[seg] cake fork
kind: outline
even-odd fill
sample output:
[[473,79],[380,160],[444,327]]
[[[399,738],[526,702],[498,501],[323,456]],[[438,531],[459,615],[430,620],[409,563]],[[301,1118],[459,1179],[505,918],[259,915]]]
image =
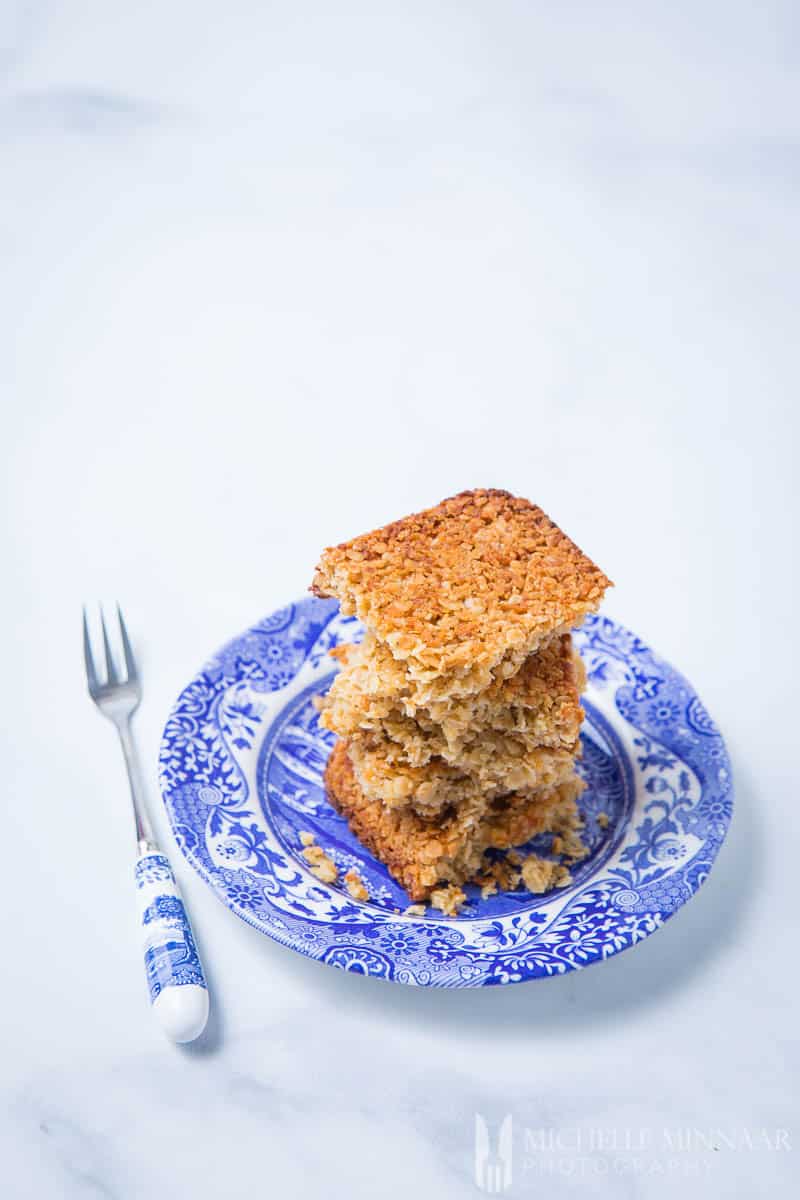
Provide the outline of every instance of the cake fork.
[[141,683],[122,612],[117,604],[119,631],[125,667],[125,678],[117,673],[102,608],[100,616],[105,662],[105,682],[101,681],[95,668],[85,606],[83,612],[83,645],[89,694],[100,712],[112,721],[119,735],[126,765],[133,807],[137,845],[135,877],[142,930],[146,972],[152,1007],[163,1029],[177,1043],[192,1041],[202,1033],[207,1021],[209,1005],[207,987],[192,931],[175,878],[167,858],[158,849],[145,805],[143,789],[131,729],[131,718],[141,701]]

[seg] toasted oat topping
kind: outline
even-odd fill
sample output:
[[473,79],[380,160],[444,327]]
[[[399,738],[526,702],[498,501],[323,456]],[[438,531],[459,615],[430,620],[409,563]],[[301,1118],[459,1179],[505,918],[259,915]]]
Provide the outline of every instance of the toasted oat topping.
[[586,613],[597,609],[610,580],[536,505],[500,490],[475,489],[447,499],[439,505],[324,551],[311,588],[317,595],[337,597],[345,614],[356,614],[397,659],[404,661],[410,677],[423,680],[428,673],[473,676],[476,691],[492,682],[488,674],[510,650],[521,656],[509,673],[513,672],[544,638],[578,623]]

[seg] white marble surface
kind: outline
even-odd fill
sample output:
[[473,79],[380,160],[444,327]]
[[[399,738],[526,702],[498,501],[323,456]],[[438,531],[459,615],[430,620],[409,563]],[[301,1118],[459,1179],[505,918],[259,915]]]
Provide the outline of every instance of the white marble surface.
[[[478,1195],[472,1180],[473,1113],[516,1118],[514,1195],[790,1197],[797,1170],[796,764],[785,731],[793,727],[796,486],[798,55],[793,4],[295,3],[5,3],[0,8],[0,382],[5,518],[2,533],[3,948],[0,1140],[4,1196],[19,1198],[434,1196]],[[541,501],[618,581],[608,607],[690,675],[729,740],[739,797],[732,832],[707,887],[659,934],[621,958],[556,981],[462,994],[410,991],[325,969],[275,946],[232,918],[174,854],[212,982],[215,1018],[203,1044],[181,1051],[164,1043],[147,1012],[131,885],[131,828],[118,749],[85,698],[77,632],[81,600],[121,597],[142,652],[147,698],[137,722],[159,831],[174,850],[157,799],[154,764],[162,721],[179,688],[215,646],[306,586],[320,546],[479,482],[508,487]],[[524,1154],[524,1130],[559,1129],[564,1146],[601,1132],[585,1153]],[[662,1130],[712,1135],[719,1149],[664,1150]],[[788,1130],[791,1149],[744,1148],[742,1131]],[[626,1130],[654,1142],[642,1156],[620,1149]]]

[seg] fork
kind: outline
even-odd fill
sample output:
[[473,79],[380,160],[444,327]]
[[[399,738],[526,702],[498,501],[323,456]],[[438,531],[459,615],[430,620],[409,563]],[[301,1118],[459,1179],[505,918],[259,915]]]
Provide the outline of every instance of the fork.
[[192,931],[175,878],[167,858],[159,851],[147,813],[131,728],[131,718],[141,701],[141,685],[126,626],[118,604],[119,631],[125,666],[124,680],[117,672],[102,610],[100,616],[106,671],[105,682],[100,681],[95,667],[85,606],[83,612],[83,644],[89,694],[101,713],[113,722],[119,735],[125,760],[132,798],[137,844],[135,878],[142,930],[146,972],[152,1007],[163,1029],[177,1043],[192,1041],[202,1033],[207,1021],[209,1005],[207,987]]

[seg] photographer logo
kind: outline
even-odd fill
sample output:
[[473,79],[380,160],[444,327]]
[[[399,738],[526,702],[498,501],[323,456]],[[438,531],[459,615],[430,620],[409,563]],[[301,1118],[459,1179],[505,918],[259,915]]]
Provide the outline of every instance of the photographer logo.
[[496,1140],[494,1145],[488,1124],[481,1114],[475,1113],[475,1182],[478,1188],[490,1194],[500,1194],[510,1187],[512,1180],[512,1158],[513,1124],[511,1114],[507,1114],[502,1121],[496,1133]]

